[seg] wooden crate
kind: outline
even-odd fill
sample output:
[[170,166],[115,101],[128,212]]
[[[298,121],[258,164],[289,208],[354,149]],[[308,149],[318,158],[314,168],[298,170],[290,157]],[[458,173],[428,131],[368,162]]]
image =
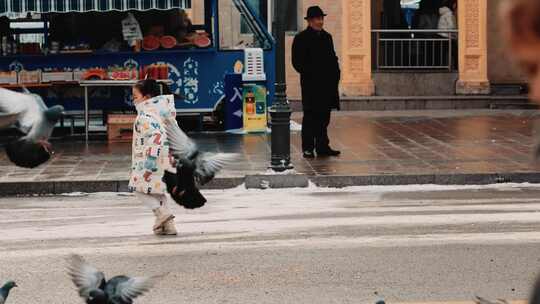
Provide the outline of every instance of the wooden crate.
[[133,135],[133,124],[136,118],[136,114],[109,114],[107,120],[107,133],[108,141],[112,143],[123,142],[131,142]]

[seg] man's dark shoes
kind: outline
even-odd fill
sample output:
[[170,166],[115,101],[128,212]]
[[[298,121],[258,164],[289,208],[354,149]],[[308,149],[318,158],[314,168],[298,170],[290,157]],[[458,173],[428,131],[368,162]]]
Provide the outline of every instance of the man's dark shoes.
[[330,148],[320,151],[317,151],[317,156],[321,157],[338,156],[342,153],[341,152],[336,150],[334,150]]
[[315,155],[313,151],[304,151],[303,153],[303,157],[309,159],[311,159],[315,158]]

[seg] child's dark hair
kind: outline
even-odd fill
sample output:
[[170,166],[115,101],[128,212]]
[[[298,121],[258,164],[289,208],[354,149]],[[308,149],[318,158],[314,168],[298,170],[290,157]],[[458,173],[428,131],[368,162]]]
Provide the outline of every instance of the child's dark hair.
[[137,82],[134,86],[143,96],[147,96],[152,97],[158,96],[161,94],[159,84],[153,79],[144,79],[146,80],[141,80]]

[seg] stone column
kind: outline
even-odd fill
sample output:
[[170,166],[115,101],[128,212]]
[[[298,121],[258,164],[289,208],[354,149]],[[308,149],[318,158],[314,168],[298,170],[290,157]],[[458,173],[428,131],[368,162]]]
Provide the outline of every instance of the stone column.
[[372,79],[371,44],[371,0],[342,0],[343,25],[343,36],[341,61],[342,79],[341,83],[342,93],[346,96],[367,96],[375,94],[375,87]]
[[487,0],[458,0],[458,7],[459,48],[459,79],[456,86],[456,94],[490,94],[490,84],[488,79],[487,66]]

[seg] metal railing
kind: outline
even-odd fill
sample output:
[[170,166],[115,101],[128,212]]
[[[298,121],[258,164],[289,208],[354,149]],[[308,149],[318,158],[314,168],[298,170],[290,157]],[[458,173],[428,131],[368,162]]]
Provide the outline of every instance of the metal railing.
[[458,30],[371,30],[374,36],[376,51],[375,68],[378,70],[395,70],[399,69],[426,70],[445,70],[452,71],[457,69],[457,44]]

